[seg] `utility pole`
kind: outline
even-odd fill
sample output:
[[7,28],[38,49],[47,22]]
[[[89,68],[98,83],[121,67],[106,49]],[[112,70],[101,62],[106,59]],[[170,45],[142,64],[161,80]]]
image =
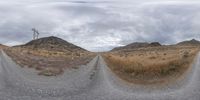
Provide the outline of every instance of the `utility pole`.
[[38,39],[39,38],[39,34],[41,33],[37,32],[39,31],[34,28],[32,28],[33,34],[33,40]]

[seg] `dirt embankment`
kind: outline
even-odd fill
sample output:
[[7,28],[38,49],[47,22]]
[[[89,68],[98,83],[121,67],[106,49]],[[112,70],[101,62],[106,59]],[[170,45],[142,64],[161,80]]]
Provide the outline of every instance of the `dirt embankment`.
[[8,48],[9,47],[1,44],[0,45],[0,49]]

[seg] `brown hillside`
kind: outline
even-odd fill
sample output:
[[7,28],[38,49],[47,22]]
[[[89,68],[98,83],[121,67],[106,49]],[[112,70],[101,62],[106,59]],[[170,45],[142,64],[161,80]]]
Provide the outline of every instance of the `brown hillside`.
[[200,41],[193,39],[192,40],[186,41],[181,42],[176,45],[183,46],[200,46]]
[[0,49],[7,48],[9,46],[7,46],[0,44]]
[[119,47],[117,47],[111,50],[112,51],[116,51],[125,50],[136,49],[141,48],[152,47],[163,46],[158,42],[154,42],[150,43],[144,42],[135,42],[130,44],[129,44],[125,46]]
[[54,51],[68,51],[72,52],[79,51],[88,51],[80,47],[66,41],[60,38],[52,36],[49,37],[46,37],[35,40],[33,40],[27,43],[26,44],[21,46],[22,47],[26,47],[36,49],[42,49]]

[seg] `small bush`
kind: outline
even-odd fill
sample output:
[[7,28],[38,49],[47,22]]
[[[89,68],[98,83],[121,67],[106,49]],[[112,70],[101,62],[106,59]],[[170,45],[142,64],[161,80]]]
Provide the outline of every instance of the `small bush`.
[[40,73],[39,71],[38,75],[51,76],[55,76],[60,74],[63,73],[63,70],[58,68],[45,68],[47,69],[43,69]]
[[187,51],[186,50],[183,54],[184,59],[185,58],[189,57],[189,52]]
[[151,57],[148,58],[150,59],[156,59],[156,57],[155,56],[151,56]]

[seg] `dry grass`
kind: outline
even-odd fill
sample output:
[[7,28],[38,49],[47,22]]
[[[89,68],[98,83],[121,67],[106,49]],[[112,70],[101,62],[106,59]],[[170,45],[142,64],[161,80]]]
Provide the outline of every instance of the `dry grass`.
[[146,84],[158,82],[164,79],[172,77],[177,77],[181,75],[187,70],[194,59],[199,49],[195,47],[184,47],[166,46],[168,47],[163,47],[145,48],[137,50],[131,51],[126,52],[128,51],[113,52],[104,54],[105,59],[108,65],[118,76],[127,81],[130,82],[142,84]]
[[9,47],[1,44],[0,45],[0,49],[8,48]]
[[39,75],[49,76],[53,76],[60,75],[64,72],[64,69],[69,68],[78,68],[78,66],[87,64],[95,55],[94,53],[86,52],[72,52],[64,51],[66,52],[56,51],[51,51],[43,49],[33,49],[17,47],[11,47],[13,48],[8,48],[4,50],[14,61],[22,67],[24,67],[33,68],[37,70]]
[[60,74],[63,73],[63,70],[62,70],[58,68],[48,67],[48,68],[41,70],[38,74],[38,75],[51,76],[55,76]]

